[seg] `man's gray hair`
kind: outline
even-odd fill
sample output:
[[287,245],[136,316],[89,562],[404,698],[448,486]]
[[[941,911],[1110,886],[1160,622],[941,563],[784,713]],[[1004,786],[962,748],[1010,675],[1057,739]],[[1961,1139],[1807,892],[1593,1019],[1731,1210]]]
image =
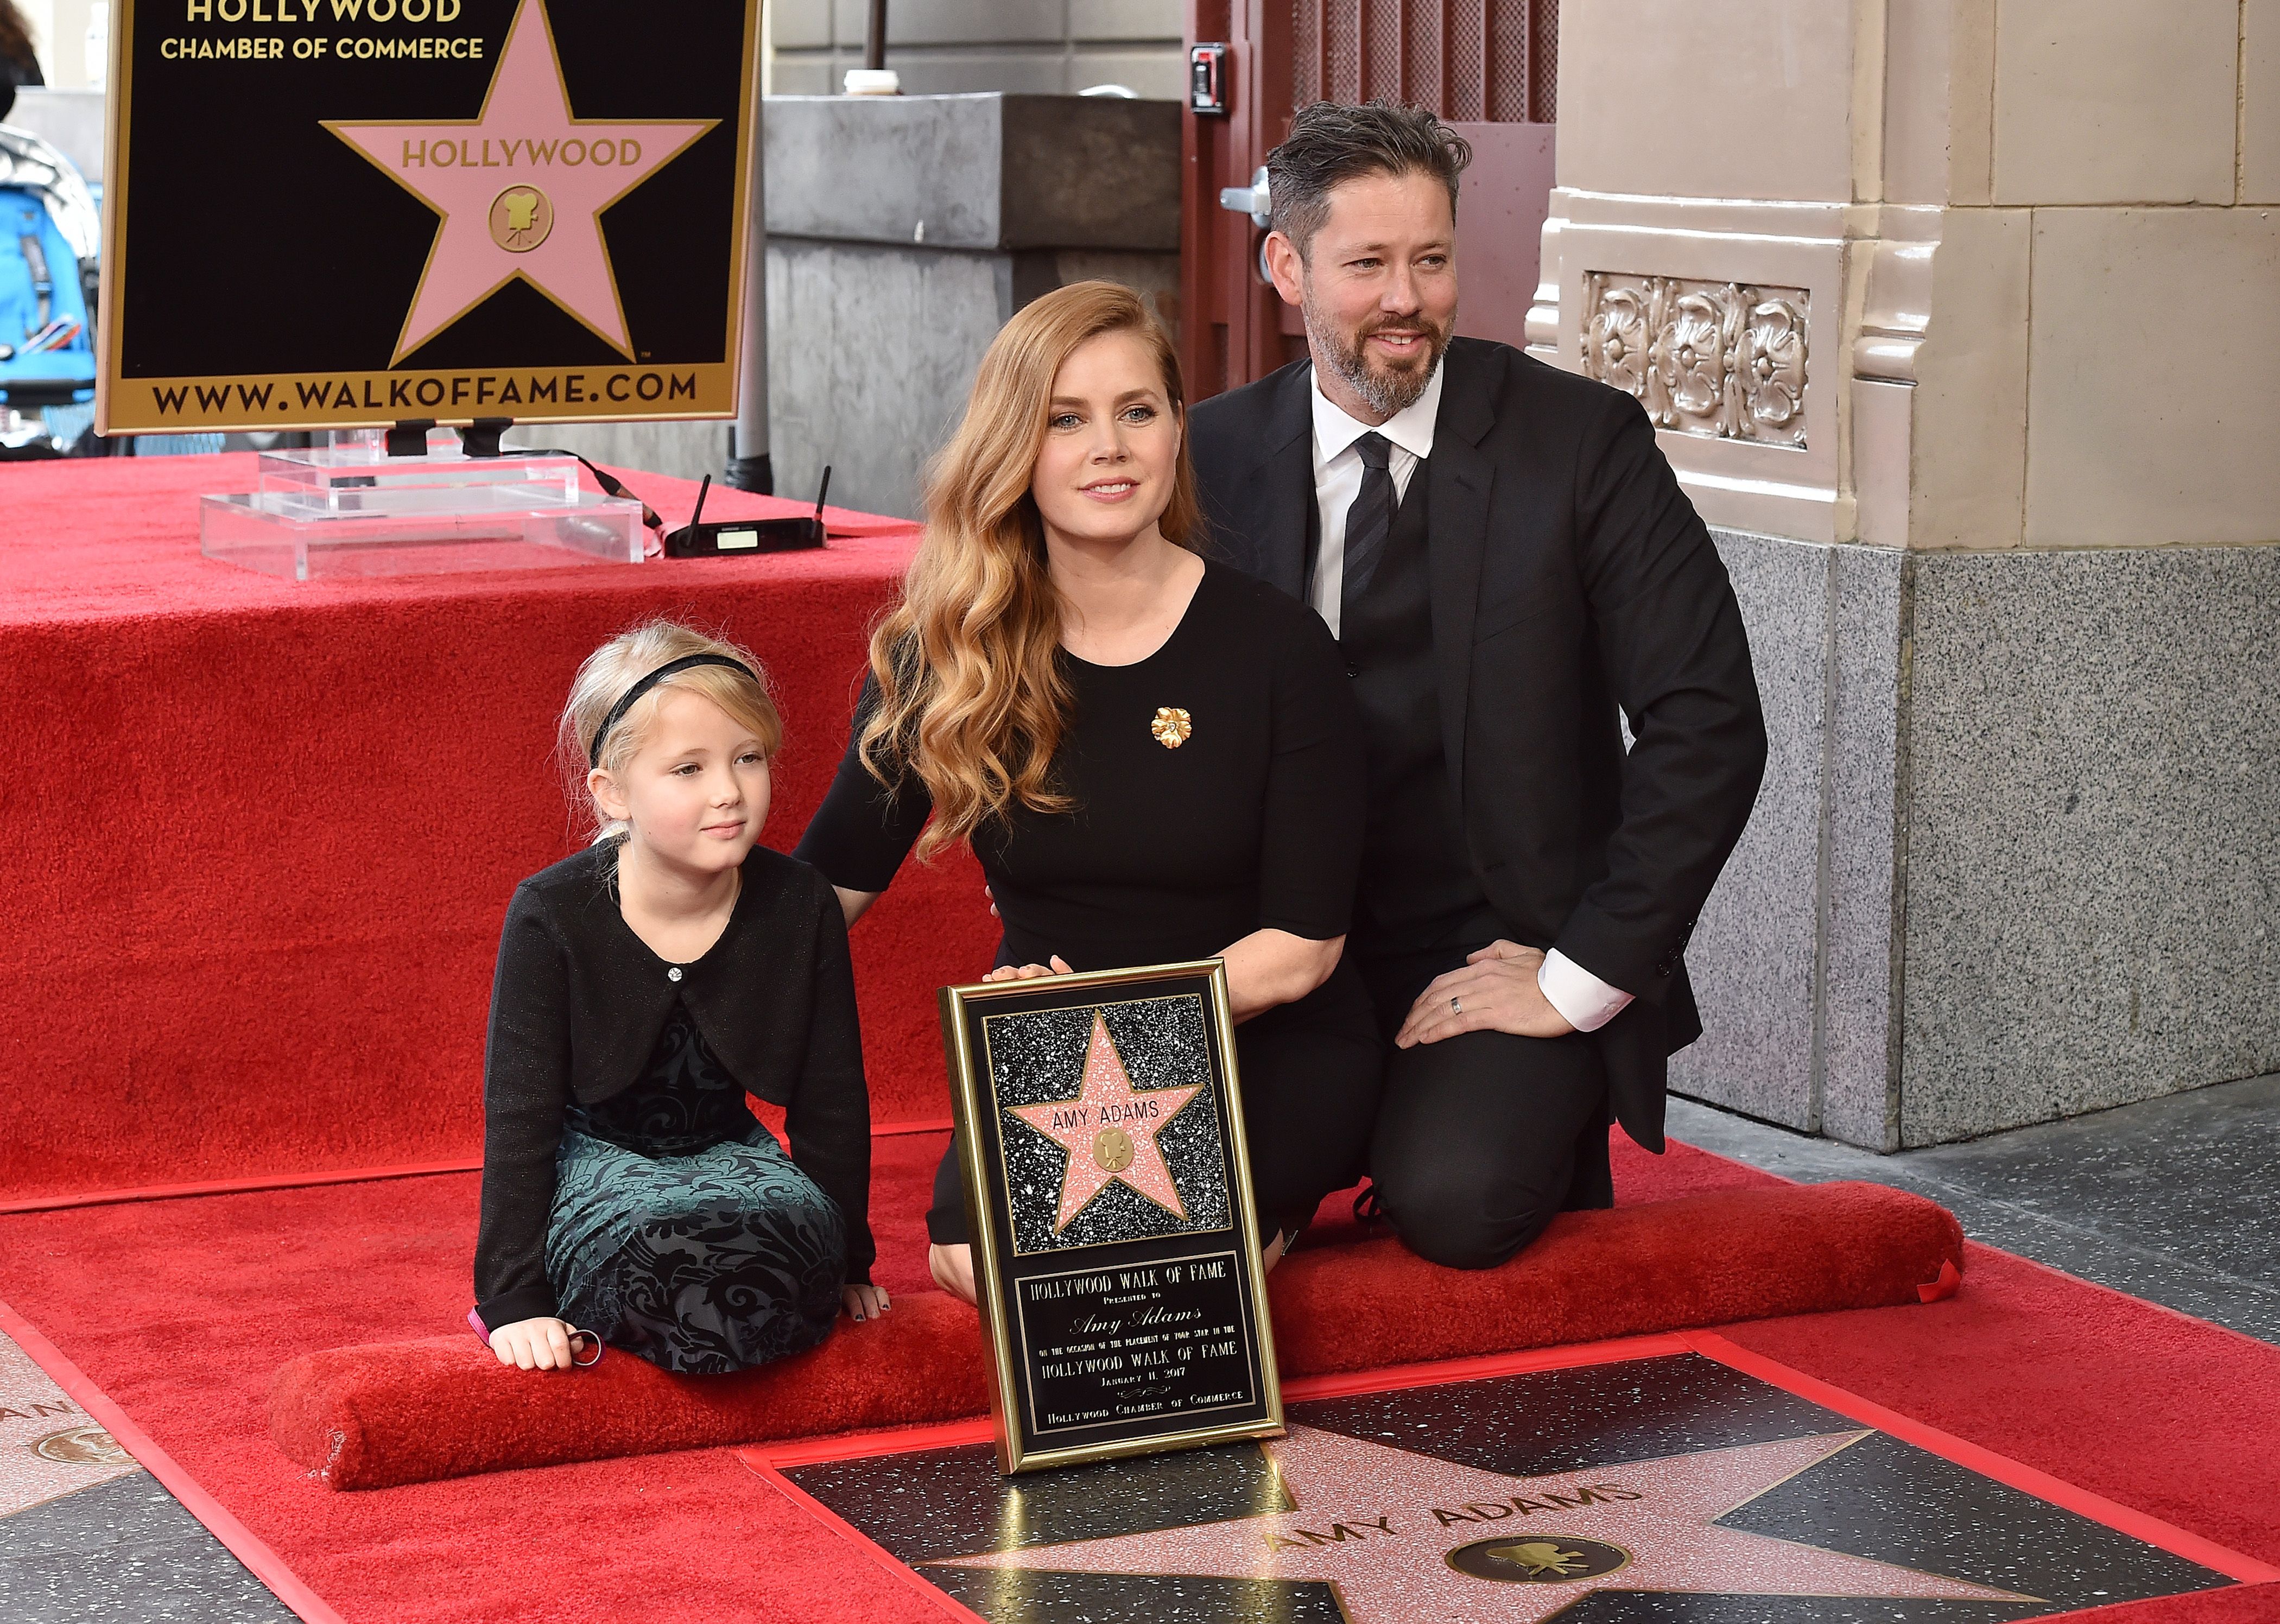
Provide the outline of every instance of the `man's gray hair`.
[[1430,175],[1446,186],[1454,219],[1460,174],[1473,158],[1469,143],[1429,112],[1375,100],[1360,106],[1321,101],[1302,109],[1294,116],[1289,135],[1267,159],[1272,228],[1282,233],[1305,258],[1309,257],[1311,240],[1328,219],[1330,190],[1344,181],[1376,173],[1397,176],[1414,173]]

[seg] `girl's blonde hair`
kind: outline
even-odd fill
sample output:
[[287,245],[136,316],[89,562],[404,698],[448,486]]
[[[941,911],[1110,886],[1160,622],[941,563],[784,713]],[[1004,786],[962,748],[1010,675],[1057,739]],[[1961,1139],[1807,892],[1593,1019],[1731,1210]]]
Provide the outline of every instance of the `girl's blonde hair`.
[[[620,777],[648,739],[665,696],[676,690],[700,693],[760,739],[766,754],[772,758],[782,743],[781,718],[768,689],[766,668],[744,648],[674,621],[658,619],[621,633],[594,651],[581,666],[558,725],[557,756],[570,805],[583,812],[594,842],[624,838],[628,826],[605,818],[589,789],[588,775],[594,766]],[[741,661],[753,674],[715,665],[695,666],[669,675],[643,695],[610,730],[598,764],[589,761],[595,735],[620,697],[646,674],[685,655],[718,654]]]
[[1048,424],[1052,382],[1069,355],[1093,337],[1130,332],[1148,346],[1182,433],[1170,497],[1158,527],[1174,544],[1196,549],[1200,537],[1199,509],[1184,436],[1184,397],[1176,351],[1138,295],[1117,284],[1093,280],[1055,289],[1016,312],[985,352],[959,429],[927,469],[925,535],[906,573],[900,599],[873,630],[869,662],[880,695],[862,727],[859,750],[867,770],[890,787],[912,771],[930,794],[935,815],[917,843],[921,858],[1021,805],[1051,813],[1073,804],[1050,781],[1050,764],[1066,727],[1072,695],[1059,662],[1062,603],[1048,575],[1043,525],[1029,487]]

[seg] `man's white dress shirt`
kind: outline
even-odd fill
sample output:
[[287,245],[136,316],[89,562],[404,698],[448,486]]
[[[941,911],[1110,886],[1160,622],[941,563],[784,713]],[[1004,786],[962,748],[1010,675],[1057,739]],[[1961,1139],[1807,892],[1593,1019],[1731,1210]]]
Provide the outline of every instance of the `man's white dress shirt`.
[[[1309,376],[1313,430],[1313,470],[1318,510],[1320,541],[1310,588],[1311,603],[1336,635],[1340,630],[1347,515],[1360,491],[1365,466],[1354,443],[1374,429],[1391,443],[1389,464],[1398,504],[1404,499],[1413,474],[1431,452],[1444,378],[1437,366],[1424,392],[1416,402],[1378,426],[1359,422],[1325,397],[1316,377]],[[1539,989],[1556,1011],[1579,1031],[1594,1031],[1606,1025],[1631,1001],[1632,995],[1606,982],[1555,949],[1548,952],[1537,975]]]

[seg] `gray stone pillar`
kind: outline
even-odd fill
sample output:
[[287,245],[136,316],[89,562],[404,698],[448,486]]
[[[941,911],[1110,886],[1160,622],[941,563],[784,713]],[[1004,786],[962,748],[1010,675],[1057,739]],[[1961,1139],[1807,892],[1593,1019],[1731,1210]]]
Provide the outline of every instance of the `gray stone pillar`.
[[1689,949],[1708,1030],[1673,1068],[1679,1090],[1786,1125],[1883,1149],[1954,1139],[2280,1067],[2280,7],[2237,0],[1895,0],[1852,7],[1780,0],[1598,0],[1562,15],[1558,179],[1529,336],[1535,354],[1637,394],[1736,577],[1767,702],[1773,758],[1757,813]]
[[1180,110],[1175,103],[1074,96],[983,95],[896,97],[777,96],[766,102],[771,446],[781,493],[808,492],[829,463],[834,499],[866,511],[916,517],[922,466],[954,426],[984,349],[1012,312],[1050,289],[1095,276],[1121,281],[1149,296],[1169,327],[1177,324]]

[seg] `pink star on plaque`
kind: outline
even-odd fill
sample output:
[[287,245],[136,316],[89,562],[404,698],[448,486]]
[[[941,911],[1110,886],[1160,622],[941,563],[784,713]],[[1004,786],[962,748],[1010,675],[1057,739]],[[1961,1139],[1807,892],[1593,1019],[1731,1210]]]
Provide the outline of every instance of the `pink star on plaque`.
[[718,120],[582,120],[572,116],[550,25],[541,0],[520,0],[478,118],[420,123],[322,121],[326,127],[443,217],[390,362],[391,366],[518,276],[630,358],[630,342],[598,215],[716,125]]
[[1072,1100],[1008,1108],[1012,1113],[1067,1150],[1068,1159],[1060,1190],[1057,1235],[1109,1183],[1120,1181],[1184,1221],[1188,1216],[1155,1136],[1201,1089],[1198,1086],[1136,1089],[1106,1030],[1104,1015],[1097,1010],[1089,1041],[1081,1094]]
[[1881,1562],[1719,1526],[1714,1520],[1870,1434],[1860,1432],[1794,1439],[1530,1478],[1508,1477],[1340,1434],[1293,1425],[1286,1439],[1264,1445],[1296,1510],[1184,1528],[946,1559],[946,1566],[1325,1582],[1333,1585],[1351,1624],[1542,1624],[1596,1589],[1737,1595],[1949,1598],[2023,1604],[2037,1599]]

